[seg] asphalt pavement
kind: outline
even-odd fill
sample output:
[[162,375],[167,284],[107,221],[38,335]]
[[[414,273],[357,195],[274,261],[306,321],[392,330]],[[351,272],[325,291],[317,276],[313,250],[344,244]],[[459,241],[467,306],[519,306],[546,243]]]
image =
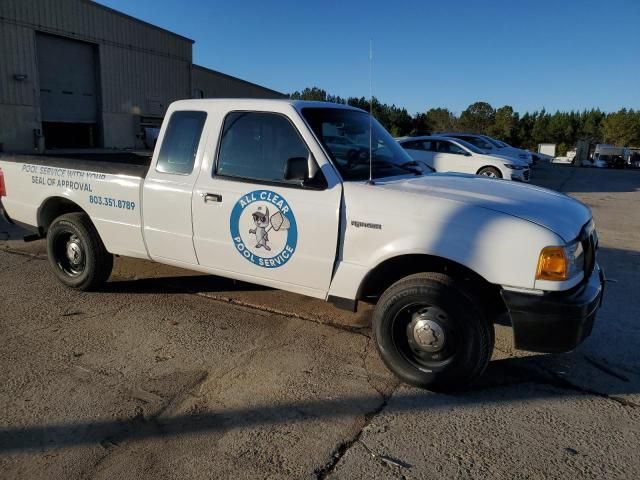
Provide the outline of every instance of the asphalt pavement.
[[369,308],[352,315],[315,299],[131,259],[117,258],[114,274],[103,292],[86,294],[68,290],[57,283],[49,271],[43,242],[22,243],[23,231],[0,222],[0,478],[326,478],[640,478],[640,324],[640,208],[640,172],[599,170],[545,165],[534,170],[532,182],[566,192],[587,203],[593,210],[601,243],[599,259],[608,276],[605,301],[591,337],[572,354],[544,355],[513,351],[510,327],[496,326],[496,352],[486,374],[471,391],[454,395],[437,394],[400,385],[381,363],[370,340]]

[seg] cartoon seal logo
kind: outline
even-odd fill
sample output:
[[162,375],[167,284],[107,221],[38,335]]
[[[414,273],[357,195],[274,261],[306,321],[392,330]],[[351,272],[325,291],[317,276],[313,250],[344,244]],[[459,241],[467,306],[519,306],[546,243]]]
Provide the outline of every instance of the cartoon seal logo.
[[267,190],[257,190],[246,194],[237,201],[232,210],[230,218],[230,231],[235,247],[239,254],[255,265],[265,268],[279,268],[288,262],[295,252],[297,241],[297,226],[294,214],[290,206],[284,198],[275,192]]

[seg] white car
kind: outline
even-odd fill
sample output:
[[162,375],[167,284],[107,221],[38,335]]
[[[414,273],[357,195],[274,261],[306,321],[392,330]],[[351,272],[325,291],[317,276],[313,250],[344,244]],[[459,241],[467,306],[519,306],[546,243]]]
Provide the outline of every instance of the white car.
[[560,164],[571,165],[573,162],[573,158],[569,158],[568,156],[556,156],[558,157],[554,157],[551,159],[551,163],[556,164]]
[[484,135],[464,133],[438,133],[439,136],[443,136],[455,138],[464,141],[473,145],[481,150],[485,153],[493,155],[507,156],[508,157],[526,161],[528,165],[533,165],[533,155],[529,151],[513,147],[503,142]]
[[490,155],[486,154],[480,149],[471,144],[461,140],[440,136],[422,136],[420,137],[408,137],[397,139],[399,143],[414,160],[424,162],[438,172],[459,172],[525,182],[529,182],[530,176],[530,170],[528,165],[525,161],[503,156]]
[[353,161],[364,154],[366,155],[368,151],[368,145],[360,145],[343,135],[325,135],[324,139],[327,144],[336,157],[338,159],[342,161]]

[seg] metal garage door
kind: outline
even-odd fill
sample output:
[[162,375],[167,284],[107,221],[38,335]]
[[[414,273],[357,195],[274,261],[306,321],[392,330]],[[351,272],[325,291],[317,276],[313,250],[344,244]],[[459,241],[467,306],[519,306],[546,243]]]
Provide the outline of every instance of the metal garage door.
[[96,54],[94,45],[51,35],[37,34],[36,40],[40,89],[40,103],[44,134],[47,147],[96,147],[96,137],[98,116],[97,109]]

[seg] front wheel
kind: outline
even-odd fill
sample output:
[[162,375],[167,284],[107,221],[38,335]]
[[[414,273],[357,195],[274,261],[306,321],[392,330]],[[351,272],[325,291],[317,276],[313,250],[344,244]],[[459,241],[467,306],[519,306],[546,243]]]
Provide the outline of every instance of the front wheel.
[[501,173],[497,168],[491,167],[484,167],[479,170],[477,174],[481,176],[486,176],[492,178],[503,178],[503,177]]
[[410,276],[398,281],[383,293],[374,311],[373,326],[376,343],[380,355],[387,367],[404,382],[420,387],[443,391],[460,389],[469,385],[483,373],[489,362],[494,347],[494,329],[472,298],[449,276],[436,273],[424,273]]
[[53,271],[56,276],[64,285],[79,290],[88,291],[97,289],[107,280],[111,273],[113,266],[113,257],[106,249],[98,233],[86,214],[82,213],[69,213],[61,216],[54,220],[47,233],[47,247],[48,257]]

